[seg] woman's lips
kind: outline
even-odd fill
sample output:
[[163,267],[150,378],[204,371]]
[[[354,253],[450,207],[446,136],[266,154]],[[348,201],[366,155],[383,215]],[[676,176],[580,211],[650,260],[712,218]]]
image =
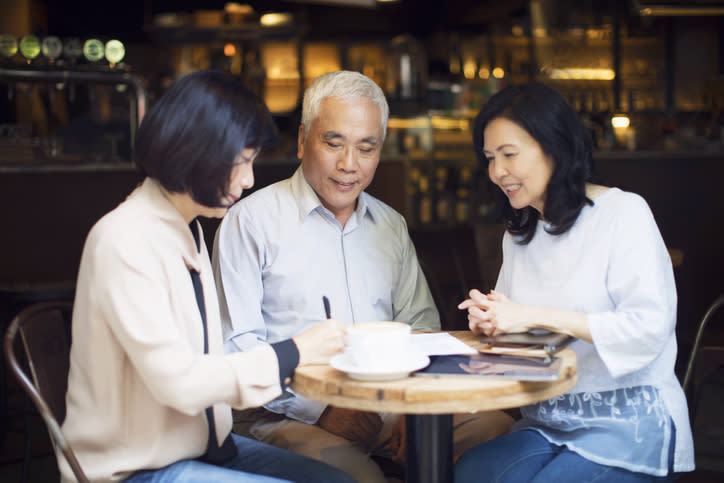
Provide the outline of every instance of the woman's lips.
[[521,188],[521,184],[508,184],[510,185],[505,185],[503,186],[503,190],[506,194],[508,197],[512,197],[519,192],[520,188]]

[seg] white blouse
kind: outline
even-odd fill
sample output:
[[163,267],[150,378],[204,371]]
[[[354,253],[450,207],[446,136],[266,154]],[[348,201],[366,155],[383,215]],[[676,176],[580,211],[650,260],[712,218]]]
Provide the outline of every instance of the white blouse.
[[580,340],[574,341],[570,346],[578,357],[579,380],[570,393],[595,393],[639,386],[652,386],[658,390],[676,428],[675,471],[691,471],[694,467],[693,444],[685,395],[674,373],[677,350],[675,330],[677,297],[671,261],[653,216],[645,200],[638,195],[611,188],[594,200],[594,206],[585,206],[573,227],[563,235],[551,235],[545,231],[546,223],[539,223],[535,236],[528,245],[516,244],[512,235],[506,231],[503,241],[503,262],[496,288],[516,303],[586,312],[593,344]]

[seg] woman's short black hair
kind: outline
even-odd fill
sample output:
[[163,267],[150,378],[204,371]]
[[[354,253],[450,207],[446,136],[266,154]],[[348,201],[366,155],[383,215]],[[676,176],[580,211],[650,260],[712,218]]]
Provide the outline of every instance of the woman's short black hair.
[[268,109],[261,99],[230,74],[217,71],[206,70],[192,73],[182,78],[169,88],[151,108],[140,124],[135,140],[135,161],[140,174],[156,179],[169,192],[188,193],[197,203],[212,207],[221,206],[221,200],[227,193],[232,167],[239,153],[246,148],[266,148],[277,142],[278,133]]
[[[553,159],[554,169],[548,184],[543,216],[550,224],[548,232],[557,235],[565,233],[575,222],[585,203],[594,204],[585,194],[585,184],[593,177],[593,164],[591,143],[587,131],[575,111],[557,91],[539,82],[531,82],[523,84],[507,86],[490,98],[476,117],[473,134],[475,152],[482,166],[487,167],[488,161],[483,152],[485,127],[496,118],[504,118],[518,125],[537,141],[544,153]],[[507,230],[520,237],[516,240],[523,245],[529,243],[535,234],[539,213],[531,206],[518,210],[513,208],[502,190],[495,190],[498,203],[502,205],[502,212]]]

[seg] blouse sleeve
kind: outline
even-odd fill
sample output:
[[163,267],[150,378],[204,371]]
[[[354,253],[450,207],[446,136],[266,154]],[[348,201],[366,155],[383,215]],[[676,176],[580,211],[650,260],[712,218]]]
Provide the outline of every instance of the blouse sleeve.
[[629,194],[629,203],[618,207],[611,219],[611,225],[602,227],[600,236],[610,237],[606,286],[615,309],[607,312],[588,313],[588,323],[594,346],[613,377],[619,377],[643,368],[652,362],[663,351],[675,328],[677,297],[671,262],[665,245],[649,207],[640,196]]

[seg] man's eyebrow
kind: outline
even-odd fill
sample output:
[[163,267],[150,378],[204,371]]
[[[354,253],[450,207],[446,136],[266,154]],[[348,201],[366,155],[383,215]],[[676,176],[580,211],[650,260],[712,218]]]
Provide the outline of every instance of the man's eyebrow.
[[360,140],[360,143],[365,143],[369,144],[376,145],[378,144],[378,140],[376,137],[372,136],[368,137],[367,137]]
[[[333,139],[347,139],[344,135],[338,132],[334,131],[328,131],[322,135],[322,139],[326,141]],[[379,144],[378,138],[374,136],[371,136],[360,139],[357,144],[361,143],[375,145]]]
[[325,140],[327,140],[339,138],[345,138],[342,134],[335,131],[329,131],[325,133],[324,133],[322,137]]

